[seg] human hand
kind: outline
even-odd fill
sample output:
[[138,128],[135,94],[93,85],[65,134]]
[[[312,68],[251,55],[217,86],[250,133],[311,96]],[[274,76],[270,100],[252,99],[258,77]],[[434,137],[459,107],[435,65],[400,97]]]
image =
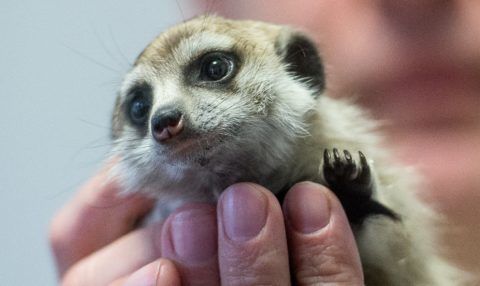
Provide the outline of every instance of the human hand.
[[160,248],[155,245],[155,238],[160,237],[162,223],[154,224],[145,228],[136,229],[136,222],[153,208],[154,202],[138,195],[128,196],[118,196],[119,186],[109,178],[110,169],[116,162],[111,160],[107,166],[82,187],[72,200],[65,205],[54,218],[50,227],[50,242],[56,263],[58,273],[62,285],[107,285],[117,279],[128,275],[149,263],[160,257]]
[[[134,229],[134,222],[150,209],[152,202],[139,197],[122,198],[112,195],[116,190],[115,185],[105,185],[98,189],[106,174],[101,174],[83,189],[79,194],[56,218],[53,223],[51,241],[63,285],[180,285],[180,280],[185,285],[247,285],[258,284],[289,285],[291,277],[301,285],[309,285],[323,283],[335,283],[339,285],[361,285],[363,280],[358,254],[348,222],[338,201],[327,189],[312,183],[301,183],[293,187],[286,196],[282,212],[277,200],[270,192],[255,184],[237,184],[227,189],[222,195],[216,210],[213,206],[197,204],[183,207],[174,213],[163,223],[154,224],[141,229]],[[174,263],[158,257],[170,258]]]

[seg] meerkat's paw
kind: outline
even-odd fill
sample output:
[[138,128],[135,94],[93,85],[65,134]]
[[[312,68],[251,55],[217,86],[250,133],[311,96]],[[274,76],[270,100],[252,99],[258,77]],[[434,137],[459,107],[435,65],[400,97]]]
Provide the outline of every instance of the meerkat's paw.
[[[370,198],[373,193],[373,183],[370,168],[365,157],[362,152],[359,152],[360,163],[359,167],[348,150],[343,150],[343,157],[335,147],[332,152],[325,148],[324,155],[324,163],[323,168],[324,176],[327,182],[331,187],[343,192],[355,193],[355,196]],[[333,152],[333,160],[332,158],[332,154]]]
[[361,224],[369,215],[385,215],[394,219],[398,219],[397,215],[391,210],[373,199],[373,195],[376,183],[372,175],[369,165],[365,156],[362,152],[358,152],[359,158],[359,164],[357,164],[348,150],[344,150],[342,155],[335,147],[332,151],[325,149],[324,153],[323,174],[327,184],[330,188],[337,196],[341,202],[346,212],[349,221],[354,224]]

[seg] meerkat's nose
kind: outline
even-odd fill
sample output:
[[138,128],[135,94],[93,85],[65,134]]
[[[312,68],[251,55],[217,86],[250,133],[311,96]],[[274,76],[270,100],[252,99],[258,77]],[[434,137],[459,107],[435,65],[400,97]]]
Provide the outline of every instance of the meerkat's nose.
[[182,132],[184,123],[183,116],[179,110],[175,108],[162,108],[156,112],[154,116],[151,121],[151,128],[153,136],[157,142],[161,143],[169,139],[174,137]]

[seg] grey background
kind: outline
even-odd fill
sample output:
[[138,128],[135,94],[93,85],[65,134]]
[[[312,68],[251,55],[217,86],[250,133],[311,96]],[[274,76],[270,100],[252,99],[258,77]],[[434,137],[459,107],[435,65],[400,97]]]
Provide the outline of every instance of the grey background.
[[[47,242],[47,232],[49,221],[57,209],[72,196],[77,187],[99,167],[109,146],[108,134],[110,113],[113,105],[116,90],[124,73],[145,45],[165,28],[193,15],[193,9],[187,0],[127,1],[110,0],[96,1],[76,1],[0,0],[0,216],[1,223],[0,240],[0,285],[56,285],[56,277]],[[205,7],[199,7],[200,11],[205,11]]]

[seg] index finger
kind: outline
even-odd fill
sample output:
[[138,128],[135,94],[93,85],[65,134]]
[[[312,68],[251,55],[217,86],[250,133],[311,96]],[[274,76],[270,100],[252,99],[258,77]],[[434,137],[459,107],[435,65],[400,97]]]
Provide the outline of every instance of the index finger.
[[52,221],[50,228],[50,242],[56,261],[60,276],[75,262],[113,241],[131,230],[135,227],[135,223],[149,211],[153,205],[152,200],[138,195],[119,195],[120,187],[109,175],[111,168],[116,161],[111,159],[101,171],[82,187],[72,200],[65,205],[57,214]]

